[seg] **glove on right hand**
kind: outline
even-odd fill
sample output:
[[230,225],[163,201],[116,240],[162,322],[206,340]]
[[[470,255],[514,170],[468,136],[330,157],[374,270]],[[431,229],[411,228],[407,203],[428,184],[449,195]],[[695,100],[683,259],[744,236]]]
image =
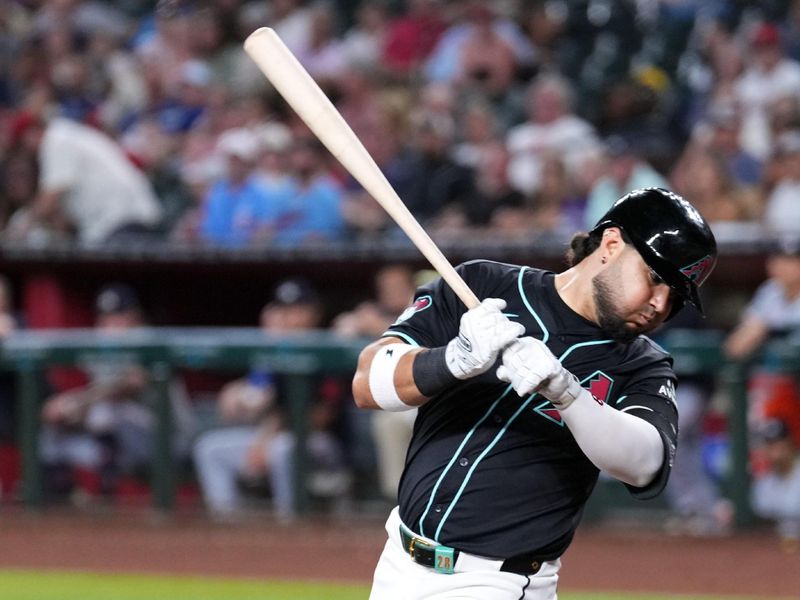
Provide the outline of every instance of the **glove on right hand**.
[[509,320],[501,311],[507,306],[504,300],[497,298],[486,298],[476,307],[463,314],[460,323],[459,335],[447,344],[445,351],[445,358],[448,369],[458,379],[467,379],[483,373],[493,366],[501,349],[526,332],[523,325]]
[[511,383],[519,397],[525,397],[534,392],[538,392],[560,410],[567,408],[577,397],[583,389],[573,374],[566,370],[543,342],[530,336],[516,340],[503,351],[502,363],[497,372],[498,379]]

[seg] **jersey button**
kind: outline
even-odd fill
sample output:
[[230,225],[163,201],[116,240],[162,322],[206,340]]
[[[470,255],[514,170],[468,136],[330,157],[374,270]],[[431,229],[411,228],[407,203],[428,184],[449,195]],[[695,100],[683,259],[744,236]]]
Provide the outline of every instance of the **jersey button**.
[[440,504],[436,504],[434,507],[434,511],[437,513],[441,513],[443,509],[443,506]]
[[459,461],[459,465],[463,467],[465,467],[469,465],[469,459],[465,457],[462,457]]
[[500,424],[503,422],[503,418],[499,415],[494,415],[493,420],[496,424]]

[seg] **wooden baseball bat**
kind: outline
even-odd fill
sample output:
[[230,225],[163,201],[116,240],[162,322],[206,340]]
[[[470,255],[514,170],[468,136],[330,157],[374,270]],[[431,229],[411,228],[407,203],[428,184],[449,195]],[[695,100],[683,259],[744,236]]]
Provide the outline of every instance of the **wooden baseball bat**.
[[388,213],[469,309],[480,304],[477,298],[401,200],[371,156],[338,111],[302,65],[271,28],[263,27],[252,33],[244,42],[245,50],[279,93],[331,153],[363,187]]

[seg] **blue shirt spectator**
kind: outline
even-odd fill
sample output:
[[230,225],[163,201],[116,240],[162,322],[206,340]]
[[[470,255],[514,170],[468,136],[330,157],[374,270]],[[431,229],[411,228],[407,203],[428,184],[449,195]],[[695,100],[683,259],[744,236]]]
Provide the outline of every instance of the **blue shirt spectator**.
[[249,129],[235,128],[224,132],[219,138],[217,149],[227,160],[227,174],[212,184],[205,199],[200,228],[201,239],[223,246],[243,246],[256,240],[261,232],[266,232],[269,218],[268,208],[271,204],[281,204],[280,197],[273,203],[269,193],[254,169],[261,149],[258,139]]
[[265,226],[267,219],[268,198],[264,188],[254,176],[241,183],[237,184],[225,179],[215,182],[210,189],[206,199],[205,209],[201,229],[202,239],[224,246],[243,246],[255,240],[261,228]]
[[344,232],[344,222],[342,214],[343,195],[340,187],[327,173],[322,146],[315,139],[296,139],[288,154],[289,170],[291,174],[291,192],[282,198],[270,203],[268,219],[270,220],[272,239],[280,245],[289,246],[311,241],[330,241],[338,238]]
[[319,176],[307,184],[297,182],[290,193],[279,203],[271,203],[269,211],[274,230],[274,239],[278,244],[292,245],[315,240],[332,240],[338,238],[343,231],[344,224],[341,212],[342,196],[340,188],[330,178]]

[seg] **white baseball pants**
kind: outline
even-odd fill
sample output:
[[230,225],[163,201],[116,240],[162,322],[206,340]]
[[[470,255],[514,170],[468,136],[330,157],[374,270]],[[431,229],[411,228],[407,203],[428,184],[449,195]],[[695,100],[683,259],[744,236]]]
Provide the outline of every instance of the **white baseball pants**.
[[443,574],[414,562],[402,547],[399,531],[400,520],[397,506],[392,511],[386,523],[388,539],[375,570],[370,600],[557,600],[557,584],[560,559],[543,563],[541,569],[534,575],[522,575],[499,571],[500,562],[461,553],[456,561],[454,574]]

